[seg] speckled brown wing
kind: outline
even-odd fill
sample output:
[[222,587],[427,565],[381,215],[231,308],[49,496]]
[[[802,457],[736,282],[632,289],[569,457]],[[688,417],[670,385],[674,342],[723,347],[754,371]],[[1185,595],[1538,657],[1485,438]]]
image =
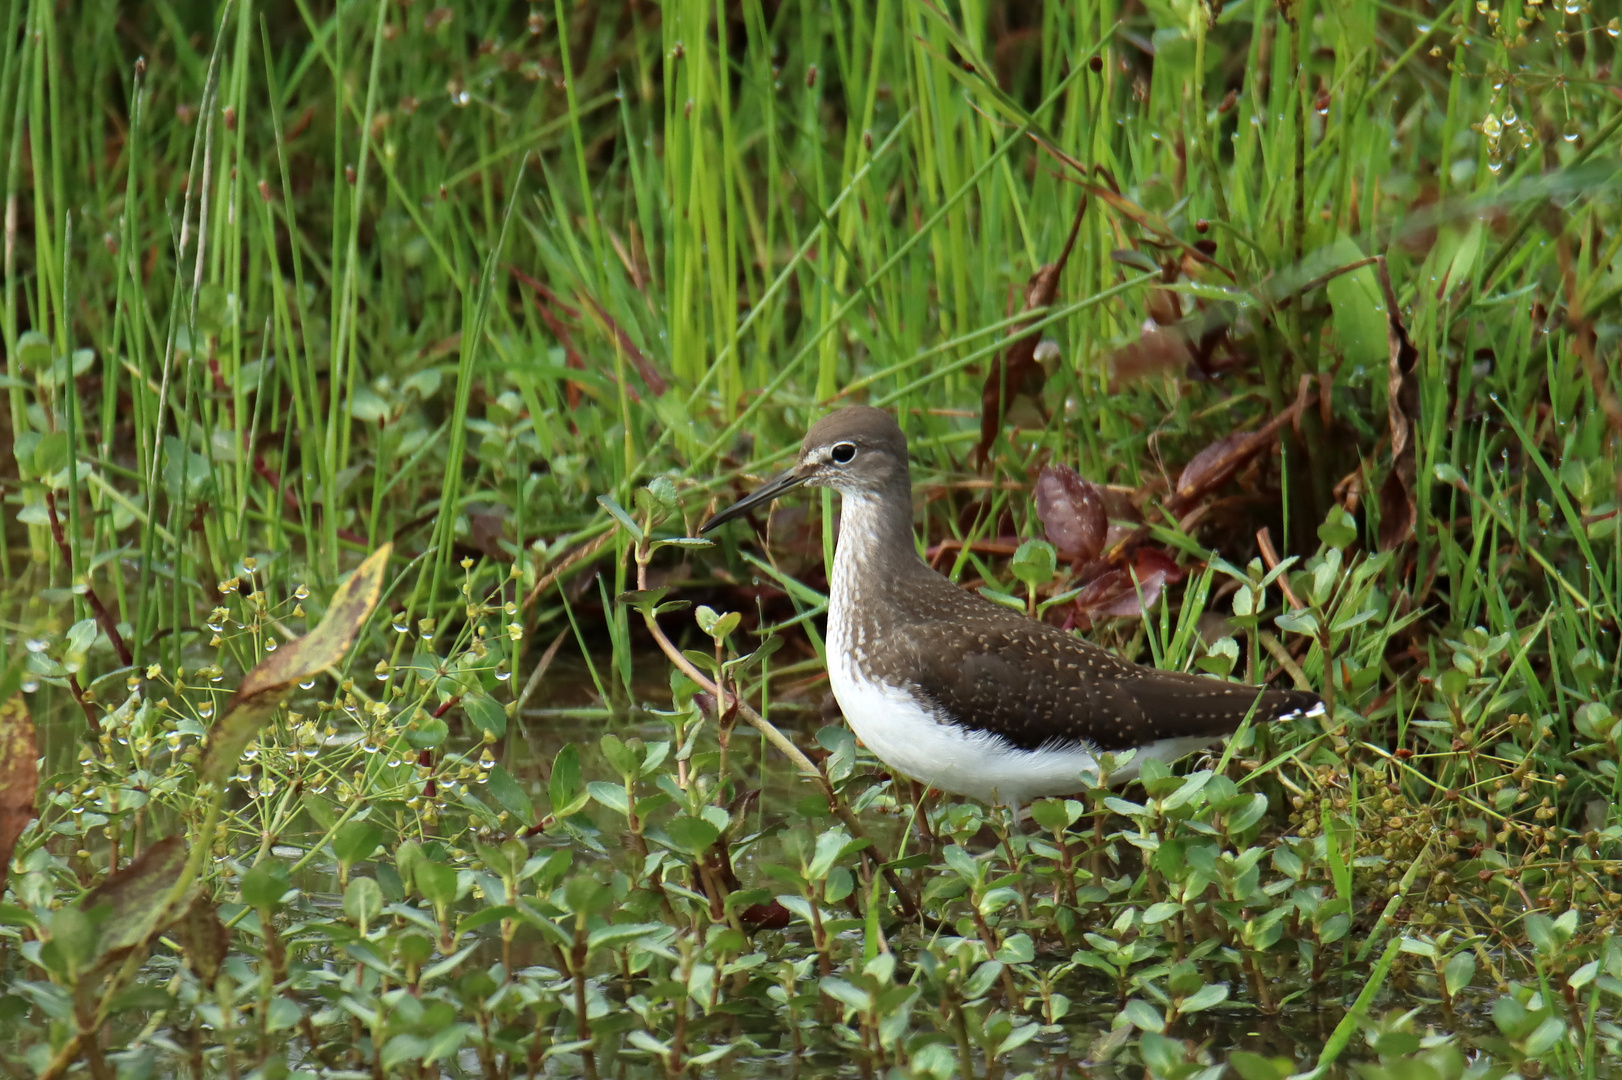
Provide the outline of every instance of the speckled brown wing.
[[1118,751],[1171,738],[1206,737],[1215,739],[1234,731],[1260,694],[1255,720],[1259,722],[1314,705],[1319,699],[1308,693],[1271,691],[1178,672],[1165,672],[1123,661],[1105,650],[1045,624],[1012,614],[1009,622],[982,613],[982,621],[970,632],[954,636],[917,635],[937,647],[917,650],[910,665],[914,688],[944,714],[968,726],[995,733],[1017,748],[1031,750],[1050,745],[1084,743],[1100,751]]

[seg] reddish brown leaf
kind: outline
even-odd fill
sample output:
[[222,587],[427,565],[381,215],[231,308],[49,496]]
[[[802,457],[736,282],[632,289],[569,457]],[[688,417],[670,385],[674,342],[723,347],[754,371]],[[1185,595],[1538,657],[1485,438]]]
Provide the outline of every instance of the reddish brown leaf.
[[1104,544],[1105,551],[1111,550],[1124,539],[1134,533],[1143,520],[1143,515],[1132,499],[1133,489],[1104,485],[1100,490],[1108,524]]
[[792,917],[789,911],[774,899],[770,903],[749,905],[739,913],[740,921],[747,930],[769,929],[782,929],[790,923]]
[[667,389],[667,384],[644,353],[637,347],[631,337],[593,297],[582,292],[577,292],[613,336],[619,347],[629,360],[644,383],[655,397],[663,395]]
[[1042,468],[1035,485],[1036,512],[1043,524],[1046,537],[1057,549],[1061,558],[1073,563],[1085,562],[1096,558],[1102,549],[1108,526],[1103,495],[1098,486],[1086,480],[1068,466],[1061,464]]
[[1079,611],[1091,617],[1139,617],[1157,601],[1166,584],[1182,580],[1183,572],[1167,554],[1157,549],[1141,548],[1134,555],[1130,569],[1118,568],[1106,571],[1087,585],[1077,597],[1075,603]]
[[35,803],[38,781],[38,751],[34,727],[22,693],[15,693],[0,705],[0,891],[4,888],[8,869],[16,843],[28,822],[35,817]]
[[505,515],[500,506],[496,506],[476,511],[470,511],[468,515],[469,527],[467,546],[494,560],[509,563],[513,561],[512,555],[501,544],[505,536]]
[[1248,434],[1227,436],[1201,451],[1185,468],[1168,506],[1179,516],[1203,496],[1227,481],[1252,457],[1271,445],[1278,432],[1286,425],[1298,422],[1301,413],[1317,399],[1311,389],[1311,379],[1303,378],[1295,401],[1256,431]]

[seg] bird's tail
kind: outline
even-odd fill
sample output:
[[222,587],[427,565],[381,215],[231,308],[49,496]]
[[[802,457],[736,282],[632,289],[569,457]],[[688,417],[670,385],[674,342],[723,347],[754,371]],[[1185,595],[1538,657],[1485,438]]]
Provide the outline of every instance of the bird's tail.
[[1318,695],[1310,691],[1291,690],[1287,691],[1269,691],[1263,694],[1257,706],[1254,718],[1256,722],[1269,722],[1279,720],[1296,720],[1323,716],[1325,712],[1324,703]]

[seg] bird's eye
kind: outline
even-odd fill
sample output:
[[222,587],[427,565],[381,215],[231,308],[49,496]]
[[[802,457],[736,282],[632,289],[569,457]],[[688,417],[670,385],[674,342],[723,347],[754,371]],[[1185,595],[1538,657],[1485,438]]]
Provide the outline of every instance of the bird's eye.
[[830,453],[830,457],[833,462],[843,465],[853,460],[857,452],[856,446],[850,442],[842,442],[834,445]]

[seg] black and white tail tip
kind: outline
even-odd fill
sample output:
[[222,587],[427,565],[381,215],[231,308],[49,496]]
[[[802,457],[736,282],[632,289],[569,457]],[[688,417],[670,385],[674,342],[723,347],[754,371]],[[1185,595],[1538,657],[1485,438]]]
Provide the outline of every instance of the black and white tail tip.
[[1327,713],[1323,702],[1319,700],[1308,707],[1295,709],[1278,715],[1277,720],[1293,720],[1319,718]]

